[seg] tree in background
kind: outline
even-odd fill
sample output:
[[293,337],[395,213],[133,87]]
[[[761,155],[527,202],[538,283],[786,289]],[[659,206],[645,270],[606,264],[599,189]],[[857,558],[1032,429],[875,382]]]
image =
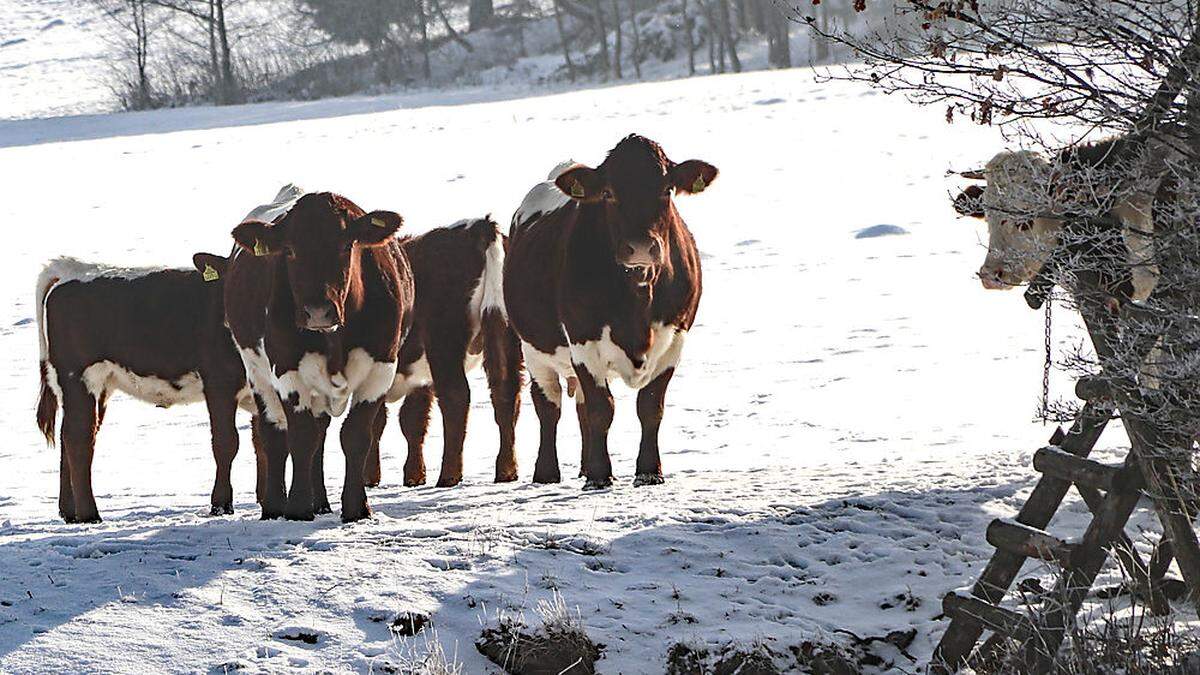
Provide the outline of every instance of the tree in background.
[[126,109],[146,109],[154,106],[154,91],[149,67],[151,43],[151,34],[155,32],[159,24],[150,5],[150,0],[98,0],[98,5],[103,15],[114,29],[110,38],[123,57],[122,63],[131,66],[131,72],[117,67],[117,95]]

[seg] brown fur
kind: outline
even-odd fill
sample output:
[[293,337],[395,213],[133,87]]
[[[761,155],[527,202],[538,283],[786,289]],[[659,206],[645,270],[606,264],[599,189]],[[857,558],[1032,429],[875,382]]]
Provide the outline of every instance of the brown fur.
[[[352,350],[361,348],[377,363],[396,362],[403,334],[409,329],[413,299],[412,273],[394,234],[403,221],[396,213],[384,211],[366,213],[340,194],[307,194],[275,224],[249,220],[235,228],[232,235],[242,249],[232,258],[226,282],[225,312],[236,343],[245,350],[262,343],[276,377],[298,370],[301,359],[311,353],[323,355],[330,375],[341,373]],[[323,501],[314,490],[314,479],[322,467],[314,464],[329,422],[328,414],[299,407],[299,395],[294,393],[282,402],[286,418],[286,433],[273,424],[262,424],[267,461],[267,484],[263,500],[263,516],[311,520]],[[381,397],[357,402],[350,407],[340,432],[347,468],[342,494],[342,519],[349,522],[370,514],[363,482],[364,467],[384,401]],[[286,497],[280,490],[285,459],[292,459],[292,484]],[[275,392],[255,391],[261,411],[264,396],[275,396]]]
[[[510,321],[522,340],[541,353],[551,354],[561,347],[598,340],[607,326],[613,342],[623,350],[635,366],[640,364],[650,345],[652,323],[659,322],[686,330],[693,324],[701,292],[700,258],[693,238],[674,206],[671,194],[703,190],[717,176],[715,167],[697,160],[676,164],[651,140],[632,135],[621,141],[598,168],[576,167],[557,177],[556,184],[574,199],[558,209],[514,225],[505,270],[505,295]],[[606,381],[598,381],[578,362],[574,368],[580,387],[586,487],[602,487],[611,483],[611,465],[607,448],[607,433],[613,417],[613,400]],[[642,389],[638,396],[643,438],[637,469],[639,484],[662,482],[657,436],[666,388],[674,369],[670,367]],[[559,480],[555,434],[560,410],[535,381],[532,394],[542,427],[542,439],[534,479],[536,483]],[[631,268],[628,263],[636,256],[654,263]]]
[[[213,450],[217,463],[211,506],[213,514],[232,513],[231,465],[239,447],[235,419],[239,391],[244,387],[244,371],[223,322],[221,279],[207,284],[196,270],[170,269],[131,278],[104,276],[87,280],[49,281],[52,289],[45,302],[44,327],[49,340],[47,360],[41,364],[41,391],[37,412],[37,424],[49,443],[53,444],[57,407],[62,404],[60,514],[67,522],[94,522],[100,519],[91,487],[91,470],[96,435],[103,422],[109,388],[92,395],[82,377],[91,365],[107,360],[136,375],[176,383],[193,372],[199,374],[209,412]],[[59,401],[49,383],[51,366],[64,399]],[[224,268],[224,258],[203,254],[205,262]]]

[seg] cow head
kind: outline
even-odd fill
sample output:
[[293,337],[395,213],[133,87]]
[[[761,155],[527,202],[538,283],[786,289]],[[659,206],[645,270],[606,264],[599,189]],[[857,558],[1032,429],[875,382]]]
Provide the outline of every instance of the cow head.
[[987,181],[986,189],[971,185],[955,199],[955,209],[961,214],[985,219],[989,235],[988,250],[979,274],[983,286],[988,289],[1006,289],[1032,281],[1058,244],[1062,221],[1040,215],[1049,212],[1052,173],[1050,164],[1038,154],[1027,151],[998,153],[987,165],[983,173]]
[[253,220],[240,223],[231,234],[243,249],[259,256],[279,256],[286,267],[287,277],[294,304],[296,327],[321,332],[334,332],[345,323],[347,297],[359,276],[363,249],[385,245],[402,225],[402,217],[391,211],[364,212],[350,200],[332,193],[311,193],[302,197],[285,216],[274,224]]
[[638,285],[644,286],[651,283],[668,260],[669,227],[674,213],[672,198],[675,193],[689,194],[701,192],[711,184],[718,172],[715,166],[699,160],[690,160],[680,163],[672,162],[656,142],[635,134],[620,141],[608,154],[604,162],[597,169],[578,164],[562,172],[555,180],[556,186],[572,199],[600,207],[615,255],[615,260]]

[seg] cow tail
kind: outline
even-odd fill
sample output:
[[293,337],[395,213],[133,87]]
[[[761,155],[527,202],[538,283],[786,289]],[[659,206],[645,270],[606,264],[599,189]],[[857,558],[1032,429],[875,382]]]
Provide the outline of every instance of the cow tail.
[[57,413],[59,404],[55,389],[51,386],[50,379],[53,375],[53,370],[49,361],[49,352],[46,307],[46,299],[51,289],[59,282],[61,274],[59,268],[60,260],[48,264],[38,278],[35,292],[36,326],[38,331],[40,387],[36,412],[37,426],[50,446],[54,446]]
[[48,364],[44,360],[41,364],[41,384],[36,413],[38,427],[45,438],[48,445],[53,446],[55,442],[55,434],[58,405],[57,397],[54,391],[49,385],[47,372]]
[[483,366],[494,398],[498,395],[506,398],[518,396],[522,380],[523,360],[518,337],[509,324],[503,296],[503,269],[505,257],[506,241],[495,222],[488,217],[484,263],[480,282],[483,286],[480,323],[483,342]]

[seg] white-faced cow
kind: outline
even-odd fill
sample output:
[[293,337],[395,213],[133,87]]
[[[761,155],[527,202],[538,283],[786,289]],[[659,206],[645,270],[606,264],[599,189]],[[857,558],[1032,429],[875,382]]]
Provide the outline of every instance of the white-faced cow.
[[693,324],[701,292],[700,258],[692,236],[672,203],[674,193],[695,194],[710,186],[718,170],[704,161],[672,162],[657,143],[634,134],[619,142],[596,169],[577,165],[557,167],[549,183],[535,186],[514,216],[504,277],[504,298],[510,321],[520,338],[533,385],[532,396],[541,425],[541,441],[533,481],[554,483],[560,480],[556,443],[563,380],[578,382],[578,408],[583,439],[585,490],[610,486],[613,474],[606,440],[614,408],[608,384],[615,376],[639,391],[636,404],[642,430],[635,485],[662,483],[658,438],[666,391],[681,354],[684,336]]
[[1001,152],[992,158],[978,177],[986,178],[986,187],[970,186],[955,199],[955,208],[961,213],[986,220],[989,233],[988,253],[978,274],[985,289],[1005,289],[1030,282],[1061,243],[1066,214],[1072,211],[1108,213],[1120,224],[1128,264],[1129,298],[1143,301],[1158,282],[1158,270],[1154,262],[1152,209],[1162,174],[1162,148],[1147,150],[1128,147],[1129,139],[1117,138],[1067,149],[1052,162],[1031,151]]
[[[225,288],[225,313],[261,414],[260,438],[267,461],[267,479],[262,502],[264,518],[312,519],[318,506],[313,477],[315,455],[319,451],[329,419],[350,410],[341,427],[341,441],[347,468],[342,493],[342,520],[353,521],[370,515],[363,480],[365,462],[385,396],[394,383],[400,344],[410,322],[413,299],[412,272],[394,236],[403,220],[391,211],[365,212],[347,198],[331,193],[306,194],[273,223],[253,219],[240,224],[231,232],[239,247],[230,261]],[[282,485],[286,457],[292,459],[292,484],[286,496]]]
[[222,299],[226,258],[202,253],[194,256],[195,269],[121,268],[61,258],[48,263],[37,280],[36,300],[40,353],[41,385],[36,422],[49,443],[53,444],[58,406],[62,406],[59,512],[66,522],[94,522],[100,520],[91,485],[91,472],[97,432],[104,418],[109,396],[116,390],[162,407],[203,400],[207,402],[217,473],[211,497],[212,514],[232,513],[231,465],[239,446],[234,414],[239,404],[250,407],[244,372],[224,322]]
[[[463,450],[471,394],[465,374],[482,362],[487,377],[500,441],[495,473],[495,482],[516,481],[517,471],[514,443],[521,379],[521,356],[519,342],[508,325],[503,302],[502,278],[506,246],[495,222],[488,217],[464,221],[401,240],[401,246],[411,266],[415,289],[412,328],[401,347],[396,380],[388,394],[389,402],[404,397],[398,418],[409,448],[403,479],[406,486],[424,485],[426,477],[423,449],[433,397],[437,398],[443,421],[444,445],[438,487],[454,486],[462,480]],[[367,485],[380,482],[377,442],[367,463]],[[387,416],[379,416],[377,436]]]

